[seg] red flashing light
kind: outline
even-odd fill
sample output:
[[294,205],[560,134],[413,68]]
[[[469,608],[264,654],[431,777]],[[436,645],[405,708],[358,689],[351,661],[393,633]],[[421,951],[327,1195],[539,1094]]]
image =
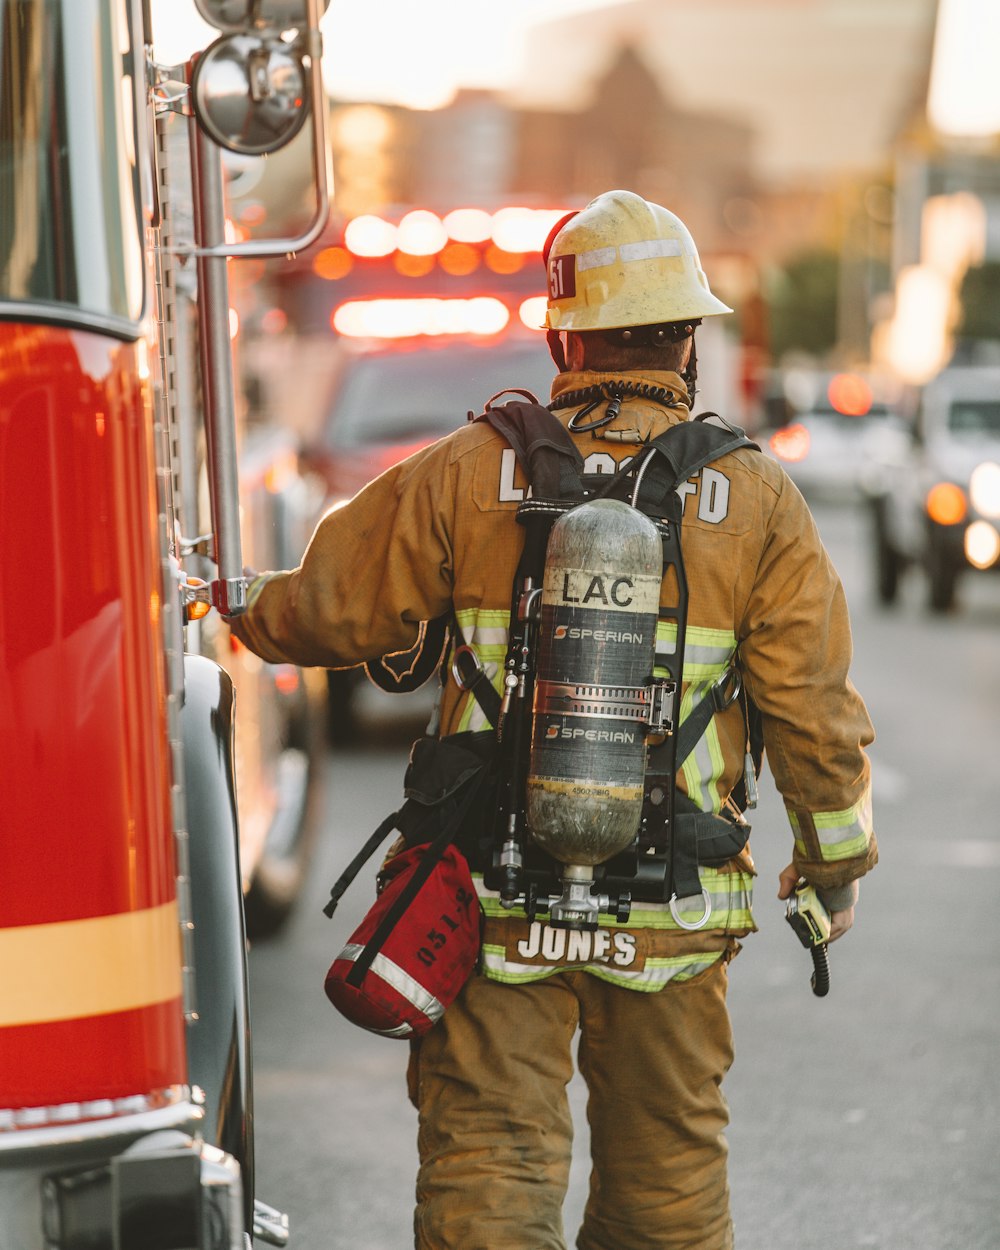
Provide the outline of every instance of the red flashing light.
[[353,257],[344,247],[334,246],[322,249],[314,258],[312,266],[314,273],[319,277],[326,280],[337,280],[347,275],[353,267]]
[[413,254],[403,251],[399,251],[393,255],[393,263],[396,270],[402,275],[408,277],[421,277],[432,271],[436,263],[436,257],[432,254]]
[[810,434],[807,427],[797,422],[776,431],[769,439],[769,444],[774,455],[780,460],[791,463],[798,463],[804,460],[809,453],[810,441]]
[[448,234],[440,218],[435,214],[427,210],[415,210],[406,214],[399,223],[396,244],[400,252],[415,256],[432,256],[440,252],[448,242]]
[[488,268],[498,274],[511,274],[519,272],[525,265],[525,257],[522,253],[509,252],[495,245],[490,245],[487,249],[485,256],[485,262]]
[[452,276],[463,276],[473,272],[478,268],[480,261],[480,255],[476,248],[467,243],[457,242],[451,242],[443,249],[439,257],[439,263],[442,270]]
[[873,399],[871,390],[867,382],[857,374],[836,374],[831,380],[827,389],[827,397],[832,407],[841,414],[851,416],[863,416],[870,411]]
[[334,310],[331,319],[332,329],[346,337],[392,339],[463,334],[489,336],[499,333],[505,329],[510,319],[510,311],[503,302],[493,297],[485,296],[467,299],[407,298],[348,301]]

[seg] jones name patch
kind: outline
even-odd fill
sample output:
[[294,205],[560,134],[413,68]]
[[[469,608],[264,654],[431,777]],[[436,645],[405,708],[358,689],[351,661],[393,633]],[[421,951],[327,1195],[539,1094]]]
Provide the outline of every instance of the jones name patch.
[[636,934],[623,929],[584,931],[557,929],[537,920],[529,924],[527,935],[518,939],[513,934],[507,945],[506,956],[509,961],[530,964],[579,965],[601,963],[638,970],[644,966],[645,957],[637,948]]

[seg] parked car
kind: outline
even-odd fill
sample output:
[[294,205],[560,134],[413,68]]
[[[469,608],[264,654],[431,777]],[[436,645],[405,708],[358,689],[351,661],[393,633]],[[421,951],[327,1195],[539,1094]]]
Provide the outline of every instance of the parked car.
[[[375,347],[342,344],[340,360],[318,437],[303,452],[304,461],[324,480],[327,510],[347,501],[374,478],[408,456],[460,427],[471,414],[481,413],[487,401],[507,387],[529,390],[541,403],[547,403],[555,370],[542,336],[516,335],[486,340],[453,339]],[[329,727],[331,742],[350,741],[358,731],[358,694],[365,677],[365,667],[329,671]],[[410,665],[410,656],[393,657],[392,667],[406,673]]]
[[904,454],[873,463],[870,468],[871,550],[877,596],[884,605],[892,604],[897,598],[901,576],[911,566],[922,569],[927,581],[929,607],[936,612],[954,607],[959,579],[967,569],[1000,569],[1000,367],[955,367],[945,370],[924,387],[913,433]]
[[765,449],[781,463],[788,474],[807,498],[840,502],[858,501],[865,496],[867,466],[874,461],[889,461],[898,457],[909,444],[909,425],[897,408],[874,397],[871,386],[864,378],[853,374],[836,374],[827,378],[810,405],[771,433],[766,440]]

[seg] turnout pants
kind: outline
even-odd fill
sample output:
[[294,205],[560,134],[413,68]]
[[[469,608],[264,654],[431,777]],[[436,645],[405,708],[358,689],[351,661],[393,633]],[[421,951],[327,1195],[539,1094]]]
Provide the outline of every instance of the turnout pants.
[[572,1038],[579,1027],[579,1067],[587,1085],[592,1164],[589,1198],[576,1246],[581,1250],[732,1250],[724,1131],[729,1117],[720,1084],[733,1059],[732,1034],[726,1004],[726,959],[692,980],[649,993],[619,988],[582,971],[563,972],[529,985],[508,985],[473,976],[439,1024],[413,1048],[409,1073],[410,1094],[419,1112],[419,1157],[415,1238],[416,1250],[566,1250],[561,1213],[569,1175],[572,1125],[566,1090],[572,1075]]

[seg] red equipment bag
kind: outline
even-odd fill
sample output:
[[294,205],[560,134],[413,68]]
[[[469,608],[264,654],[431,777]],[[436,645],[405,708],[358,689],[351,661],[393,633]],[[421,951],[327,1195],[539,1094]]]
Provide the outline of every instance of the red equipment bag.
[[430,843],[407,849],[389,861],[381,873],[378,899],[330,967],[324,986],[331,1003],[351,1022],[374,1033],[403,1039],[423,1035],[438,1021],[476,967],[480,943],[480,913],[471,874],[464,856],[451,844],[434,861]]
[[387,860],[378,876],[376,901],[331,965],[325,980],[325,991],[331,1002],[348,1020],[373,1033],[404,1039],[424,1035],[441,1017],[476,967],[481,942],[481,913],[468,862],[458,844],[467,837],[469,820],[478,825],[483,816],[483,798],[474,806],[490,773],[487,761],[468,745],[481,735],[462,735],[460,740],[422,739],[414,744],[404,789],[408,800],[375,831],[333,887],[324,914],[332,916],[340,898],[367,859],[393,828],[401,830],[407,848]]

